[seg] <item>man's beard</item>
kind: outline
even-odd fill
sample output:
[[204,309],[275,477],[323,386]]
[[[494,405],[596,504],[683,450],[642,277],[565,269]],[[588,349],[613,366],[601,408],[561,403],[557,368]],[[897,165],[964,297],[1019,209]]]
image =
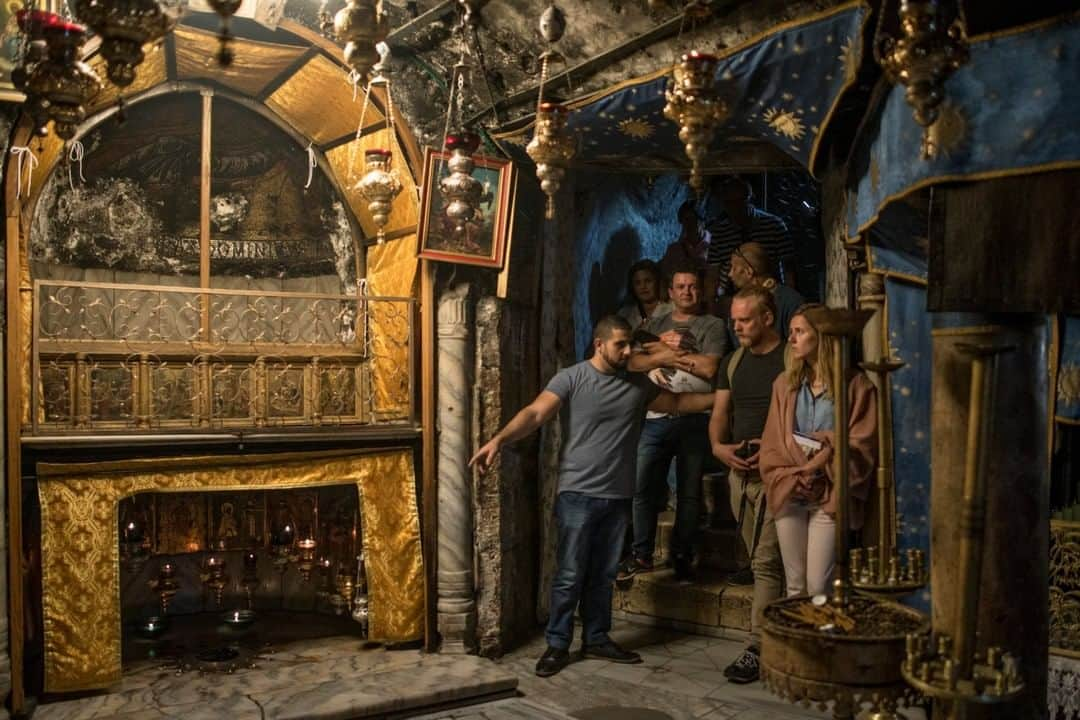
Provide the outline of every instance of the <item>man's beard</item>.
[[601,355],[608,365],[615,369],[625,369],[628,363],[628,358],[623,358],[618,356],[612,357],[605,351],[601,349]]

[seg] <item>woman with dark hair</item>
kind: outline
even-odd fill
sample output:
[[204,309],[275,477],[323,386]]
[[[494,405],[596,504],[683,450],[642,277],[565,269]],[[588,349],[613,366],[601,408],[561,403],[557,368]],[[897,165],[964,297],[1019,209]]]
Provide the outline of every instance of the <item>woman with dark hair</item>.
[[[791,318],[784,372],[774,382],[768,418],[762,434],[759,465],[769,510],[774,516],[789,595],[826,593],[834,567],[837,499],[835,495],[832,459],[835,447],[834,404],[838,394],[830,371],[839,346],[832,339],[821,336],[805,313],[821,304],[809,304],[799,307]],[[862,526],[864,506],[870,490],[877,457],[877,421],[875,388],[862,372],[855,371],[848,377],[846,392],[849,405],[849,451],[850,515],[852,530]]]
[[627,320],[633,329],[638,329],[653,318],[660,317],[672,311],[672,305],[667,300],[667,295],[658,264],[651,260],[645,259],[634,263],[629,269],[627,282],[626,303],[617,314]]

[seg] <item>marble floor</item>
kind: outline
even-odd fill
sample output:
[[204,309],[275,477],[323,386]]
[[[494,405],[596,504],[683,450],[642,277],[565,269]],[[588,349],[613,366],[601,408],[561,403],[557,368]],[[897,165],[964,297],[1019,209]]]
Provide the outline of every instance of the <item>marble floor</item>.
[[[728,630],[723,637],[699,636],[617,620],[612,635],[617,642],[642,654],[644,662],[638,665],[620,665],[594,659],[577,660],[552,678],[537,678],[532,669],[545,646],[542,637],[495,662],[518,677],[518,697],[421,716],[422,720],[520,720],[533,717],[539,720],[697,720],[795,720],[828,718],[832,715],[786,703],[769,694],[760,683],[737,685],[728,683],[721,671],[741,652],[746,634]],[[926,720],[922,711],[904,711],[907,720]]]

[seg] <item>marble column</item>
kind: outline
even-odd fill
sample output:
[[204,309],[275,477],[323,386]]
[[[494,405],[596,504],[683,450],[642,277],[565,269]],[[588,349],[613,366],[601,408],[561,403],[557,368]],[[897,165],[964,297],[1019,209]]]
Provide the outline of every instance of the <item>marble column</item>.
[[[996,316],[938,313],[934,315],[931,433],[931,560],[932,616],[934,630],[955,634],[962,589],[960,550],[964,530],[961,511],[972,359],[957,347],[963,344],[1013,345],[1015,350],[998,357],[995,410],[991,417],[980,590],[977,611],[976,648],[984,653],[987,646],[996,645],[1018,656],[1026,690],[1017,701],[999,705],[969,706],[967,720],[1041,720],[1047,713],[1049,492],[1048,444],[1050,384],[1047,359],[1050,339],[1044,316],[1017,314]],[[937,708],[934,717],[947,717]]]
[[469,400],[471,391],[469,368],[473,358],[469,311],[468,284],[461,284],[444,293],[439,300],[437,323],[438,371],[438,590],[437,611],[443,652],[467,652],[473,648],[475,640],[476,610],[474,590],[474,552],[471,484],[471,471],[468,466],[471,433]]

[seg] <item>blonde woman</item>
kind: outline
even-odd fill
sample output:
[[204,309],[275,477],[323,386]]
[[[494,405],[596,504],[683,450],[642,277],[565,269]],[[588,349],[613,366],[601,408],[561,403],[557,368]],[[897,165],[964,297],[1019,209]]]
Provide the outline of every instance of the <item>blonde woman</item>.
[[[813,595],[826,592],[835,565],[836,501],[833,472],[835,394],[831,374],[836,348],[834,342],[821,336],[805,314],[807,310],[822,305],[812,304],[799,307],[791,319],[784,373],[774,382],[769,414],[762,437],[759,463],[769,509],[774,515],[789,596],[807,593]],[[862,526],[864,505],[870,491],[877,452],[875,388],[861,372],[852,372],[847,383],[847,400],[850,405],[849,424],[849,477],[851,501],[849,515],[853,530]]]

